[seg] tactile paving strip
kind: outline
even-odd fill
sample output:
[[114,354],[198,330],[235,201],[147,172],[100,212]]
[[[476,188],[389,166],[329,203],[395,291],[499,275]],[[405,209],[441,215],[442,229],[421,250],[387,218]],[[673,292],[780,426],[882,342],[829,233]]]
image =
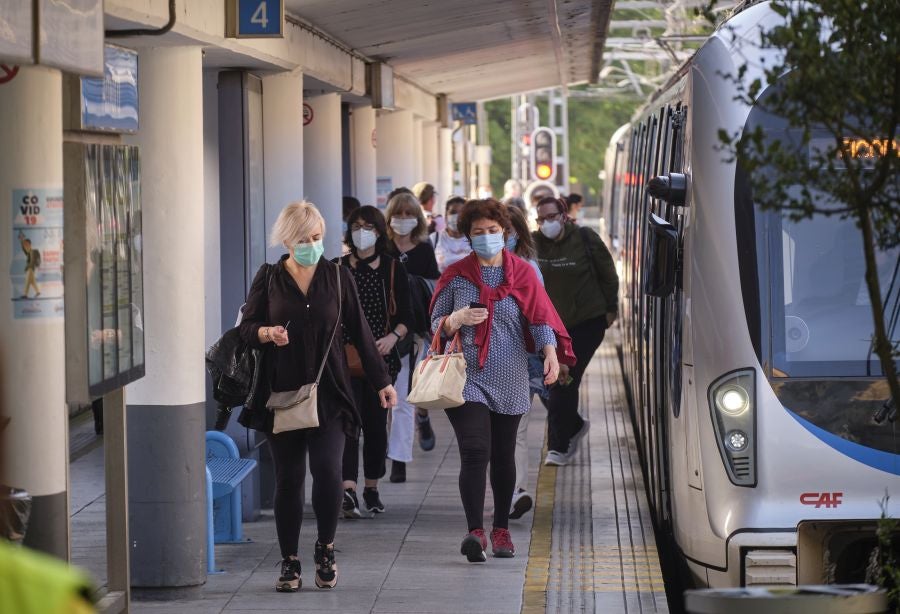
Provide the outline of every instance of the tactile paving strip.
[[591,432],[582,442],[574,461],[563,468],[542,467],[539,477],[536,514],[523,603],[523,612],[583,612],[668,613],[663,581],[619,364],[614,345],[608,339],[590,364],[581,387],[581,412],[591,420]]

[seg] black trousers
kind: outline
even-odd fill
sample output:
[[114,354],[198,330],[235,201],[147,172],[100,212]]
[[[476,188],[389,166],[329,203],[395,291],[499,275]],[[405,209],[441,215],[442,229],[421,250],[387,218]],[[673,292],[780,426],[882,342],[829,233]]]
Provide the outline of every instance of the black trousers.
[[545,403],[548,410],[548,449],[563,453],[568,451],[570,438],[583,426],[584,421],[578,412],[579,388],[585,370],[604,337],[607,325],[605,315],[578,324],[568,330],[572,340],[573,350],[577,359],[577,364],[569,370],[573,381],[567,385],[557,385],[551,388],[549,398]]
[[312,476],[312,505],[317,519],[318,541],[325,545],[334,541],[342,499],[341,462],[345,437],[343,419],[333,418],[319,428],[290,431],[268,435],[275,471],[274,515],[282,558],[297,555],[303,510],[303,490],[306,471],[306,457],[308,451],[310,472]]
[[493,527],[508,528],[509,513],[516,479],[515,456],[516,435],[521,416],[500,414],[492,411],[484,404],[468,402],[459,407],[445,410],[457,438],[461,462],[459,481],[460,495],[465,512],[469,530],[484,528],[483,514],[486,489],[486,471],[490,463],[490,480],[494,498],[494,514]]
[[[350,378],[357,407],[361,415],[363,441],[363,457],[364,475],[366,479],[375,480],[381,479],[386,473],[385,460],[388,446],[387,419],[388,410],[381,406],[377,391],[367,380],[359,378]],[[359,436],[353,437],[347,435],[343,455],[343,481],[357,481],[359,470]]]

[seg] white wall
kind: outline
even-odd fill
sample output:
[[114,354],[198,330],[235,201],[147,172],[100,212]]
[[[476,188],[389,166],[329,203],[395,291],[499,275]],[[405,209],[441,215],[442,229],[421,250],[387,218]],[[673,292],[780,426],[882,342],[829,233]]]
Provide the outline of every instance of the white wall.
[[[285,205],[304,198],[303,102],[303,75],[298,71],[267,76],[262,79],[264,172],[265,176],[265,223],[268,234],[278,215]],[[282,246],[271,247],[267,245],[267,262],[275,262],[285,252]]]
[[305,102],[311,106],[313,111],[313,121],[303,128],[303,145],[304,187],[305,197],[317,206],[326,221],[326,231],[324,243],[326,257],[331,258],[341,255],[342,203],[342,184],[341,98],[339,94],[326,94],[319,96],[305,98]]
[[419,179],[414,175],[413,116],[410,111],[394,111],[394,112],[379,114],[376,120],[377,130],[377,176],[382,177],[391,177],[393,188],[404,186],[411,188]]
[[370,106],[353,106],[351,116],[351,135],[353,186],[353,195],[359,200],[362,205],[376,205],[376,147],[373,143],[373,137],[376,133],[376,111]]

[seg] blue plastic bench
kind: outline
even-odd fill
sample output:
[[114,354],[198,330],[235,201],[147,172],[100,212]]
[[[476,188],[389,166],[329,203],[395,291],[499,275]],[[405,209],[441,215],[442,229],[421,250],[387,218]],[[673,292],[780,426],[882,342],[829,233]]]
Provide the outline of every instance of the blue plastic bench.
[[207,431],[206,436],[207,502],[207,512],[208,572],[215,573],[214,544],[242,542],[241,483],[257,465],[256,460],[240,458],[237,446],[229,436],[219,431]]

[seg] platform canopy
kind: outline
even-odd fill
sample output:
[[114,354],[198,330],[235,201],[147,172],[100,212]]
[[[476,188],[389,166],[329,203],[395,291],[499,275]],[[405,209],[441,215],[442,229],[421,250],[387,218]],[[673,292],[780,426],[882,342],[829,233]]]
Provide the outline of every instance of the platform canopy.
[[613,0],[286,0],[286,12],[320,29],[366,58],[384,61],[393,66],[396,76],[414,82],[433,94],[445,94],[456,101],[494,98],[527,91],[595,81],[599,71]]

